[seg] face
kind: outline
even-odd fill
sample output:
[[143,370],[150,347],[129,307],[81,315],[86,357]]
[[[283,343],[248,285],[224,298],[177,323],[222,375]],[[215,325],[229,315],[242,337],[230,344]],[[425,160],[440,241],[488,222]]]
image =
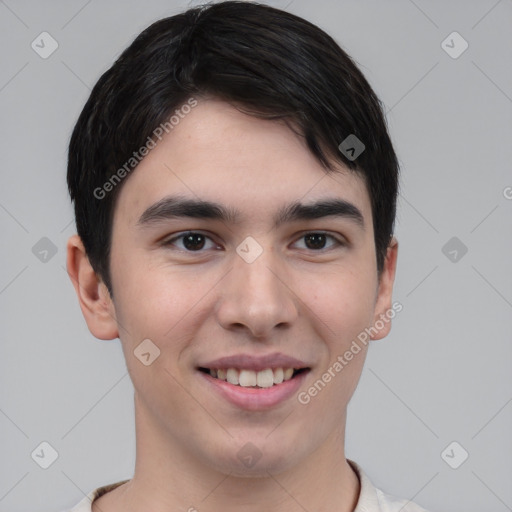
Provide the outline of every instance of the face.
[[[337,371],[334,366],[366,327],[371,326],[389,307],[392,270],[386,270],[380,287],[377,273],[370,200],[362,179],[340,165],[337,172],[328,175],[299,138],[283,124],[244,115],[224,102],[203,100],[152,150],[123,185],[114,212],[111,259],[113,295],[112,309],[136,395],[137,412],[166,443],[205,465],[233,475],[283,471],[327,449],[344,434],[346,408],[360,376],[366,352],[366,345]],[[147,352],[144,364],[134,353]],[[246,455],[258,461],[249,464]],[[331,379],[321,377],[330,370]],[[308,392],[317,383],[316,392]]]

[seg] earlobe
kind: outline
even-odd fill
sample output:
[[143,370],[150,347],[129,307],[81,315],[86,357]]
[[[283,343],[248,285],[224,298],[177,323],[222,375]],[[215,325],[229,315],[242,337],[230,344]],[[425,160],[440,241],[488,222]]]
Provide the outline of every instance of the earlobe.
[[114,339],[119,336],[114,306],[107,288],[91,266],[81,239],[78,235],[74,235],[68,239],[67,248],[67,271],[75,289],[83,315],[90,331],[95,337],[104,340]]
[[392,294],[397,262],[398,248],[398,240],[393,236],[388,246],[383,269],[379,279],[379,285],[375,307],[374,320],[374,328],[372,332],[371,339],[376,340],[382,339],[389,334],[391,327],[391,318],[396,314],[392,307]]

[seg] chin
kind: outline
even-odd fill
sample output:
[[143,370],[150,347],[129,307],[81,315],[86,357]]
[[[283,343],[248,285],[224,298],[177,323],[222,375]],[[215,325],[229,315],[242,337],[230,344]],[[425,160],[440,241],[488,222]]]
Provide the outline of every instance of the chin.
[[[241,446],[242,448],[227,456],[227,450],[223,450],[223,456],[215,458],[215,462],[212,465],[214,469],[224,474],[228,474],[233,477],[248,478],[268,478],[270,474],[279,474],[293,467],[297,462],[297,451],[291,447],[283,450],[284,446],[276,447],[267,443],[266,447],[260,450],[251,442],[249,441]],[[210,459],[210,463],[214,462]]]

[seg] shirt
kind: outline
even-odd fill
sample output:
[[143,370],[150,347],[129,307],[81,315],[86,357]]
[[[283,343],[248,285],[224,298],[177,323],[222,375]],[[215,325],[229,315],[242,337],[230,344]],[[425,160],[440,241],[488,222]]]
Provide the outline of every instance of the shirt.
[[[353,461],[346,459],[354,470],[358,477],[360,482],[360,493],[356,507],[353,512],[427,512],[426,510],[413,502],[405,499],[401,499],[385,493],[374,486],[358,464]],[[92,502],[96,499],[125,483],[130,480],[125,480],[101,487],[91,491],[74,507],[68,512],[92,512]]]

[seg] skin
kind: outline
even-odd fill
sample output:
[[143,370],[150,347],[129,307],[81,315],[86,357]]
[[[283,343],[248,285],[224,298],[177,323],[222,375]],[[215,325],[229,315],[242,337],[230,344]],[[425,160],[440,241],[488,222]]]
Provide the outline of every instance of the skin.
[[[112,297],[91,267],[77,234],[68,241],[68,270],[90,332],[99,339],[120,339],[135,391],[136,465],[133,479],[93,502],[93,512],[195,510],[204,511],[354,511],[360,491],[358,478],[346,460],[344,450],[346,411],[360,376],[367,350],[366,346],[305,406],[295,396],[265,411],[241,410],[210,389],[196,369],[198,363],[237,353],[264,354],[280,352],[306,361],[311,369],[299,391],[307,390],[350,346],[353,340],[390,308],[398,245],[392,238],[381,276],[377,274],[371,206],[367,190],[361,178],[338,163],[336,174],[327,174],[300,138],[282,123],[244,115],[226,102],[203,99],[145,158],[123,184],[114,213],[111,258]],[[169,194],[214,201],[241,213],[237,222],[187,218],[170,219],[141,228],[137,223],[145,209]],[[356,206],[363,214],[364,228],[349,218],[333,217],[287,223],[274,229],[273,216],[282,206],[294,201],[309,202],[340,197]],[[181,238],[165,246],[162,242],[187,230],[197,230],[208,236],[203,249],[188,252]],[[147,337],[160,348],[160,356],[147,367],[132,352]],[[264,250],[256,260],[247,264],[235,250],[248,235],[254,238]],[[245,467],[236,455],[248,441],[257,447],[262,456],[252,468]],[[310,248],[304,238],[305,233],[328,232],[324,249]],[[372,339],[384,338],[390,330],[389,321]]]

